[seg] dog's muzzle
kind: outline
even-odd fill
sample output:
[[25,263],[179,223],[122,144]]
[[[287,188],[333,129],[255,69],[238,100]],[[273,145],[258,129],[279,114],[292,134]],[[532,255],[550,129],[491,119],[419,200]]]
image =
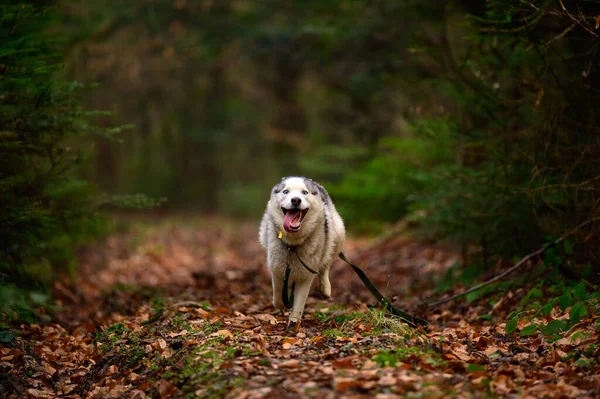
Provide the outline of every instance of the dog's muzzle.
[[284,215],[284,221],[283,226],[287,233],[294,233],[299,231],[301,227],[302,222],[309,210],[309,207],[303,210],[295,208],[291,209],[287,209],[282,207],[282,211]]

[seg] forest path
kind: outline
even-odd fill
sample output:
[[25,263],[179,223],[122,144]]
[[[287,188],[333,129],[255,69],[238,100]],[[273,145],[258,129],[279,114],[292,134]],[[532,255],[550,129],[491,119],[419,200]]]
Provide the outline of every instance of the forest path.
[[[508,310],[525,294],[517,291],[492,305],[489,301],[454,302],[436,311],[416,313],[432,322],[428,331],[415,331],[365,304],[376,303],[349,267],[338,261],[332,267],[333,300],[320,299],[313,288],[299,332],[285,330],[287,318],[274,313],[271,304],[271,287],[255,225],[206,218],[194,223],[175,220],[136,226],[124,233],[119,233],[81,252],[81,270],[77,281],[63,281],[55,286],[59,306],[53,322],[43,325],[21,326],[23,336],[2,348],[2,361],[11,366],[1,396],[18,397],[17,390],[33,397],[175,397],[230,398],[439,397],[489,397],[516,395],[520,397],[593,397],[599,393],[600,377],[593,367],[580,366],[564,358],[577,344],[583,354],[598,337],[589,335],[583,323],[562,340],[550,343],[537,335],[506,334],[504,321]],[[457,260],[456,254],[406,236],[395,236],[368,250],[366,240],[350,240],[344,249],[349,258],[361,265],[381,291],[396,299],[397,306],[414,310],[425,296],[432,295],[432,276],[440,276]]]

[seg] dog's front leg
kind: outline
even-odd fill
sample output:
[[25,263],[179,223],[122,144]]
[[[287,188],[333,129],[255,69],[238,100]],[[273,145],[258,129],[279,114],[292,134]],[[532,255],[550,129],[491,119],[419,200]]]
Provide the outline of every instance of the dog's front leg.
[[282,298],[283,278],[283,274],[275,272],[273,272],[272,275],[273,299],[273,305],[275,309],[282,311],[286,310],[285,306],[284,306]]
[[323,296],[323,297],[327,299],[331,297],[331,286],[329,278],[330,265],[329,263],[319,274],[318,279],[318,287],[319,291]]
[[311,285],[314,277],[310,275],[310,277],[304,280],[297,280],[296,283],[294,293],[294,301],[293,306],[291,312],[289,316],[289,321],[288,326],[297,325],[301,320],[306,301],[308,297]]

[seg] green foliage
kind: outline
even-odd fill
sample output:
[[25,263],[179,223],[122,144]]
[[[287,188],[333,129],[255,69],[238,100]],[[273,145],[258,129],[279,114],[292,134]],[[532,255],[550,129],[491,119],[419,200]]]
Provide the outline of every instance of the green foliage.
[[4,3],[0,6],[0,270],[1,277],[0,294],[3,298],[0,312],[7,314],[13,311],[25,320],[30,320],[37,306],[48,306],[49,298],[39,299],[49,283],[58,273],[73,272],[75,265],[74,248],[91,239],[107,233],[111,226],[97,211],[101,205],[148,207],[157,203],[141,195],[125,197],[97,197],[91,184],[77,177],[77,170],[87,158],[87,153],[78,149],[76,143],[86,136],[93,135],[111,139],[128,126],[102,128],[89,122],[92,117],[107,116],[107,112],[85,110],[80,103],[80,92],[89,86],[80,83],[60,79],[59,75],[64,66],[61,53],[64,49],[65,38],[56,27],[60,19],[52,2],[21,1]]
[[506,327],[505,329],[507,334],[511,334],[515,332],[517,328],[518,319],[519,318],[515,317],[506,323]]
[[103,205],[105,204],[120,208],[139,209],[147,209],[157,207],[168,200],[165,198],[151,198],[144,194],[138,193],[137,194],[105,195],[100,198],[97,205]]
[[[531,24],[526,23],[533,12],[499,2],[488,2],[485,15],[469,18],[469,41],[462,41],[468,51],[458,51],[446,61],[454,65],[441,79],[440,86],[449,98],[461,104],[461,112],[457,114],[454,137],[460,160],[458,165],[437,170],[438,183],[436,192],[424,199],[422,206],[429,211],[429,220],[441,233],[472,242],[485,236],[490,252],[511,255],[530,250],[540,245],[544,234],[560,235],[581,220],[593,216],[596,209],[593,183],[598,177],[597,168],[592,167],[594,156],[587,152],[598,146],[599,140],[590,122],[597,117],[598,108],[588,106],[598,100],[598,92],[587,90],[591,82],[578,69],[565,62],[567,56],[587,62],[583,49],[594,46],[595,38],[590,35],[578,33],[559,35],[570,22],[561,12],[551,16],[557,10],[547,2],[538,1],[538,12],[546,17]],[[580,241],[565,246],[565,251],[572,253],[585,248]],[[555,264],[561,263],[562,254],[549,252],[545,255]]]
[[62,258],[61,254],[53,251],[62,249],[61,241],[70,229],[79,227],[82,216],[91,213],[89,198],[91,191],[89,184],[75,178],[71,171],[82,158],[82,154],[68,145],[66,139],[89,130],[85,122],[85,116],[74,97],[81,85],[71,82],[60,82],[53,79],[52,74],[62,67],[58,54],[60,38],[48,33],[48,27],[57,20],[48,6],[31,2],[19,2],[9,5],[3,5],[0,14],[0,68],[2,75],[0,82],[0,194],[0,271],[9,275],[10,280],[19,281],[24,273],[21,266],[52,252],[52,256]]
[[521,330],[519,335],[522,337],[529,336],[535,334],[537,331],[538,326],[534,323],[527,326],[522,329]]
[[84,234],[97,229],[98,220],[83,220],[93,214],[89,197],[92,190],[87,183],[76,178],[72,171],[82,158],[82,153],[73,149],[68,143],[68,138],[93,130],[86,123],[86,115],[75,99],[75,94],[83,86],[74,82],[63,82],[53,79],[52,74],[62,67],[58,53],[61,38],[49,33],[48,29],[56,20],[55,15],[47,5],[30,2],[18,2],[2,6],[0,14],[0,99],[0,239],[0,272],[5,273],[8,281],[31,284],[31,278],[36,275],[36,281],[43,284],[48,281],[53,267],[59,264],[68,265],[70,258],[69,246],[73,243],[73,237],[80,239]]
[[570,320],[571,323],[574,324],[580,321],[582,317],[586,315],[588,311],[586,305],[581,303],[576,303],[571,309],[569,314]]
[[117,323],[98,333],[94,338],[94,342],[97,342],[101,344],[100,348],[102,352],[107,352],[113,349],[117,342],[124,338],[128,340],[138,340],[137,335],[127,328],[125,327],[123,323]]
[[386,137],[381,139],[376,148],[376,155],[356,169],[344,175],[343,179],[337,184],[328,185],[329,192],[336,200],[341,212],[348,220],[352,221],[351,228],[356,229],[367,227],[377,222],[388,221],[395,221],[407,214],[410,206],[416,199],[415,194],[425,195],[433,191],[432,181],[425,173],[435,165],[449,162],[453,156],[441,129],[438,141],[433,141],[422,137],[408,138]]
[[38,313],[37,308],[42,307],[49,311],[53,310],[50,300],[50,296],[42,290],[25,289],[17,286],[11,283],[2,283],[0,286],[0,315],[2,315],[2,319],[13,320],[19,320],[31,323],[37,322],[41,319],[47,321],[48,317],[46,313]]
[[[534,0],[530,6],[496,1],[486,3],[382,0],[377,2],[355,1],[250,2],[242,6],[234,2],[198,2],[98,0],[68,8],[64,29],[74,31],[71,74],[89,81],[100,80],[104,91],[88,100],[92,108],[116,108],[124,121],[134,120],[136,127],[123,133],[124,145],[101,138],[96,141],[100,151],[85,173],[110,193],[151,190],[150,195],[170,197],[169,207],[188,207],[242,216],[259,214],[269,188],[281,175],[305,173],[324,182],[351,229],[373,230],[417,210],[424,230],[438,237],[485,245],[489,255],[520,256],[544,243],[546,235],[558,236],[581,221],[598,214],[598,133],[595,121],[600,118],[596,55],[597,38],[572,20],[556,2]],[[547,264],[564,265],[565,254],[597,263],[592,254],[598,236],[583,234],[556,252],[549,251]],[[576,15],[598,15],[588,1]],[[99,50],[90,55],[88,44]]]
[[[507,334],[512,334],[517,331],[517,326],[522,311],[538,316],[540,314],[546,317],[551,316],[552,311],[557,307],[563,312],[569,310],[569,318],[552,319],[545,324],[538,324],[532,323],[520,330],[520,336],[527,336],[532,335],[539,331],[544,335],[547,341],[552,342],[561,338],[564,332],[569,331],[573,326],[581,321],[589,312],[589,306],[594,306],[600,295],[594,286],[592,290],[588,290],[583,282],[566,282],[562,280],[555,280],[551,276],[537,286],[532,288],[521,301],[519,310],[514,311],[507,319],[505,330]],[[531,303],[531,297],[547,301],[543,306],[538,301]],[[560,294],[553,298],[550,293]]]
[[0,343],[7,344],[5,343],[10,343],[14,338],[13,334],[11,332],[7,331],[0,331]]
[[377,363],[381,367],[394,367],[398,364],[399,360],[397,353],[393,351],[381,351],[380,353],[373,357],[373,361]]
[[486,370],[484,366],[477,364],[470,364],[472,363],[468,364],[467,369],[468,372],[483,372]]
[[539,326],[540,331],[547,337],[560,336],[561,334],[569,329],[569,324],[567,320],[561,319],[556,319],[549,322],[544,326]]

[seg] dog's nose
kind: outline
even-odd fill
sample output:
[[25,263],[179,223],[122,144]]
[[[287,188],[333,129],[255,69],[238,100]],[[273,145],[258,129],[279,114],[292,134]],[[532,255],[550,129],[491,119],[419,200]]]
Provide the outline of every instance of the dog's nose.
[[302,200],[298,197],[295,197],[291,199],[291,201],[292,205],[297,207],[298,206],[300,205]]

